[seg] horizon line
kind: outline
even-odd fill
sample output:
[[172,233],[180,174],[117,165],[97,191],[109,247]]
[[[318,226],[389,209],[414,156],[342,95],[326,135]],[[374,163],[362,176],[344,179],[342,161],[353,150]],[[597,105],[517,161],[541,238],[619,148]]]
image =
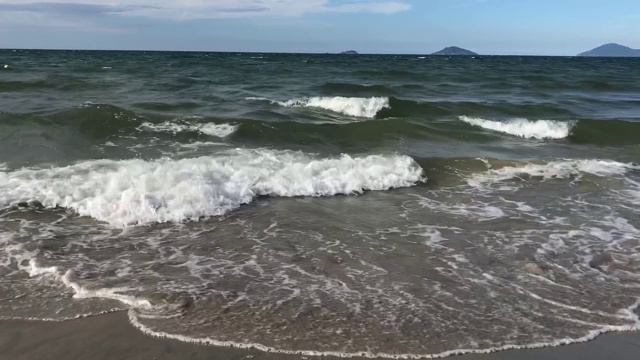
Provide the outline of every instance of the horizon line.
[[301,51],[276,51],[272,50],[264,51],[256,51],[242,50],[238,51],[222,50],[183,50],[149,49],[100,49],[78,48],[10,48],[0,47],[0,51],[14,51],[18,50],[35,51],[98,51],[121,52],[165,52],[188,53],[222,53],[255,54],[295,54],[318,55],[343,55],[347,56],[370,55],[381,55],[418,56],[451,57],[496,56],[546,57],[585,57],[578,54],[574,55],[535,54],[520,54],[516,53],[510,54],[483,54],[479,53],[476,55],[437,55],[433,53],[416,53],[402,52],[398,53],[372,52],[360,52],[356,50],[358,54],[341,54],[341,52],[323,52]]

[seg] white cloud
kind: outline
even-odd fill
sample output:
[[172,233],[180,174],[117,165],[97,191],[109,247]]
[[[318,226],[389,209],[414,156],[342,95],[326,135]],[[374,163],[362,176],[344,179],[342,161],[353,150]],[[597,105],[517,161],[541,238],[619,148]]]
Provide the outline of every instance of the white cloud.
[[136,16],[151,18],[184,19],[191,19],[253,17],[260,16],[283,17],[299,16],[304,14],[337,12],[348,13],[369,13],[390,14],[408,10],[412,6],[403,0],[347,0],[340,1],[318,0],[125,0],[121,1],[105,0],[0,0],[0,12],[17,11],[45,12],[71,14],[76,16],[105,15]]

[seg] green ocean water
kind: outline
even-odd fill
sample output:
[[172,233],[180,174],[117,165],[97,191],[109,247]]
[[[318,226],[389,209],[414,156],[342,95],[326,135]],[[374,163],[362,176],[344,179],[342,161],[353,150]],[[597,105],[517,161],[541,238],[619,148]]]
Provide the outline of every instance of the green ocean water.
[[532,346],[549,346],[587,340],[607,331],[638,330],[636,309],[640,293],[640,60],[621,58],[366,55],[0,50],[0,106],[0,318],[59,320],[111,311],[128,311],[132,323],[144,332],[221,346],[254,346],[266,351],[387,357],[424,357]]

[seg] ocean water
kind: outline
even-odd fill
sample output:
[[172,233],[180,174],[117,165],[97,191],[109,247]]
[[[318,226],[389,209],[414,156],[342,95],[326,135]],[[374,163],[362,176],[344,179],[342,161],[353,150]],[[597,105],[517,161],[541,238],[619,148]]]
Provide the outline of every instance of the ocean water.
[[513,348],[551,346],[589,340],[604,332],[639,330],[637,310],[640,295],[640,61],[633,59],[502,57],[341,56],[335,55],[0,50],[0,75],[0,317],[56,321],[114,311],[128,311],[130,322],[145,333],[220,346],[252,347],[272,352],[401,358],[426,358]]

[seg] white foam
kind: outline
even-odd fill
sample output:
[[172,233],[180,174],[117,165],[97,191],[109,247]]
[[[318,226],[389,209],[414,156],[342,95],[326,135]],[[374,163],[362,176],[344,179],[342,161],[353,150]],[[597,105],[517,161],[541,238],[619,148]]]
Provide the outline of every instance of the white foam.
[[209,147],[214,146],[218,147],[223,146],[228,146],[228,144],[220,142],[192,142],[194,143],[182,144],[181,144],[176,145],[182,148],[186,148],[195,149],[203,147]]
[[374,118],[379,111],[390,106],[388,97],[371,97],[367,98],[361,97],[344,97],[338,96],[336,97],[315,97],[292,99],[284,102],[271,100],[265,98],[253,97],[246,98],[247,100],[270,101],[271,103],[286,107],[303,107],[320,108],[355,117]]
[[475,186],[488,183],[493,183],[518,178],[522,176],[540,177],[545,180],[552,179],[565,179],[574,176],[580,176],[585,173],[601,177],[619,175],[623,175],[628,171],[634,169],[640,169],[640,166],[628,163],[624,163],[608,160],[582,159],[584,160],[571,160],[555,161],[544,164],[526,164],[522,166],[510,166],[497,169],[493,169],[483,173],[476,174],[467,180],[470,185]]
[[566,122],[547,120],[538,120],[532,121],[525,119],[512,119],[505,121],[496,121],[464,116],[460,116],[459,119],[469,124],[487,129],[512,135],[525,138],[546,139],[560,139],[568,137],[575,124],[574,122]]
[[194,338],[182,335],[156,331],[141,323],[133,309],[128,312],[130,323],[144,333],[151,336],[176,340],[191,343],[215,346],[257,350],[270,353],[309,356],[331,356],[343,358],[377,358],[400,359],[437,359],[468,354],[487,354],[506,350],[525,349],[532,349],[548,347],[556,347],[564,345],[587,342],[592,340],[603,334],[611,332],[634,331],[640,330],[640,320],[634,311],[640,304],[640,299],[631,306],[620,311],[620,313],[630,320],[630,324],[618,326],[605,325],[598,329],[588,331],[584,336],[576,338],[563,338],[548,342],[541,342],[526,344],[512,344],[496,347],[448,350],[440,353],[426,354],[404,354],[374,353],[370,351],[350,352],[302,350],[292,350],[272,347],[256,343],[245,343],[230,341],[222,341],[210,338]]
[[46,169],[23,169],[11,172],[0,172],[0,207],[12,206],[22,202],[38,201],[47,207],[63,207],[75,210],[80,215],[92,217],[118,227],[157,222],[177,222],[189,219],[196,220],[202,217],[221,215],[251,201],[258,196],[327,196],[358,193],[368,190],[383,190],[414,185],[423,180],[422,170],[412,158],[400,155],[353,157],[346,155],[335,158],[317,158],[300,152],[284,151],[235,149],[212,156],[181,160],[163,159],[147,161],[138,159],[126,160],[99,160],[83,162],[72,166]]
[[83,286],[76,281],[72,270],[67,270],[63,276],[57,267],[42,267],[38,265],[36,260],[32,258],[29,262],[28,271],[30,277],[45,276],[49,276],[60,282],[73,291],[74,293],[73,297],[78,299],[97,298],[116,300],[132,308],[145,309],[153,309],[152,304],[147,300],[120,293],[129,289],[110,288],[89,289]]
[[170,122],[166,122],[158,124],[146,122],[138,127],[141,130],[146,130],[156,132],[167,132],[176,133],[188,131],[196,132],[200,132],[204,134],[222,138],[226,137],[237,131],[239,125],[229,124],[216,124],[212,123],[198,124],[189,124]]

